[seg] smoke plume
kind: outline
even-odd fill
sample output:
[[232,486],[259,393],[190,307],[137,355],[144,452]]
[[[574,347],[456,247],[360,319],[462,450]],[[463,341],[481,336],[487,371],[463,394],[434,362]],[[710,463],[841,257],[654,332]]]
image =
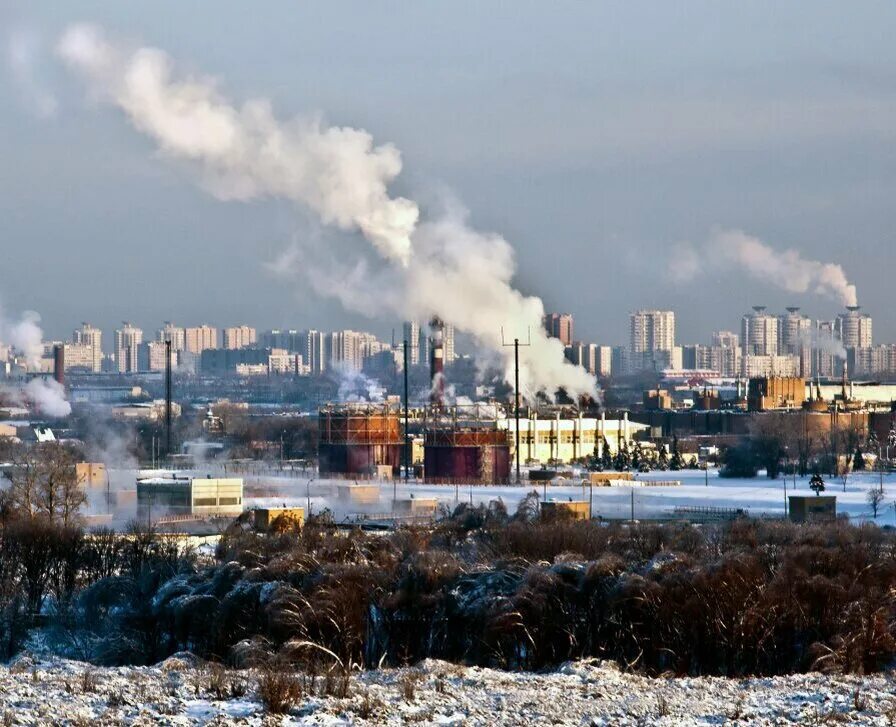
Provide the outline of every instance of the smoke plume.
[[52,379],[36,378],[28,382],[23,389],[24,398],[35,406],[38,412],[45,416],[55,418],[67,417],[71,412],[71,405],[65,398],[64,388],[56,381]]
[[699,249],[689,246],[680,247],[670,267],[673,278],[681,282],[686,282],[695,278],[699,272],[718,268],[739,270],[747,273],[754,278],[793,293],[813,293],[831,298],[846,306],[857,306],[857,294],[855,285],[849,282],[841,265],[806,259],[795,249],[777,250],[755,237],[739,230],[722,230],[716,232],[704,246]]
[[[197,164],[205,187],[221,199],[245,200],[265,196],[283,197],[313,210],[324,223],[345,230],[359,230],[388,265],[370,274],[362,261],[349,268],[344,260],[315,271],[315,289],[367,314],[384,313],[424,321],[435,315],[472,335],[478,343],[504,355],[506,373],[512,373],[513,350],[503,347],[501,330],[532,345],[520,349],[521,385],[529,394],[564,387],[571,396],[595,393],[595,380],[581,368],[566,363],[561,342],[547,337],[542,328],[543,304],[537,297],[523,295],[511,285],[516,268],[512,248],[502,237],[473,231],[461,214],[449,214],[443,219],[418,224],[419,210],[415,201],[389,197],[388,186],[402,170],[399,152],[391,145],[374,146],[371,136],[363,130],[325,125],[320,118],[298,118],[285,122],[276,119],[267,100],[254,100],[237,107],[222,96],[212,79],[176,76],[173,62],[163,51],[150,48],[131,48],[108,39],[98,27],[77,24],[65,32],[58,46],[59,55],[69,67],[85,77],[100,97],[122,110],[135,129],[151,137],[165,154]],[[286,256],[280,263],[285,271],[297,258]],[[341,276],[352,271],[352,287]]]
[[[39,370],[43,351],[43,332],[39,325],[40,315],[33,311],[26,311],[19,320],[9,320],[0,309],[0,342],[9,346],[18,354],[23,357],[27,368],[33,371]],[[54,380],[33,379],[23,386],[8,384],[3,387],[6,394],[13,400],[21,404],[31,404],[43,415],[51,417],[63,417],[71,414],[71,407],[65,396],[64,388]]]
[[834,338],[830,333],[822,332],[813,329],[800,335],[800,339],[803,344],[811,348],[840,359],[846,360],[847,352],[842,342]]
[[43,333],[39,325],[41,319],[39,314],[33,311],[26,311],[19,320],[10,320],[4,316],[2,309],[0,309],[0,341],[10,346],[25,358],[28,367],[35,370],[39,367],[43,352],[43,347],[42,343]]

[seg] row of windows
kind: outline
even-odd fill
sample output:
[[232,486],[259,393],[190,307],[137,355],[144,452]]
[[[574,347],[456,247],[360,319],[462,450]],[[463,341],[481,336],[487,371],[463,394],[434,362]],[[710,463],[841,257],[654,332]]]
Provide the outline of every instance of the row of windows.
[[218,499],[214,497],[206,497],[204,498],[195,498],[193,502],[194,507],[203,507],[224,506],[241,505],[241,497],[222,497]]

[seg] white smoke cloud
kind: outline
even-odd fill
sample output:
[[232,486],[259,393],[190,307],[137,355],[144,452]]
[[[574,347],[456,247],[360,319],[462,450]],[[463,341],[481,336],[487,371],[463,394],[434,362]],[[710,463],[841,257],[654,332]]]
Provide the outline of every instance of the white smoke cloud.
[[25,385],[23,392],[26,400],[32,403],[40,413],[48,417],[61,418],[71,414],[71,405],[65,398],[65,390],[55,379],[34,378]]
[[58,110],[58,102],[55,96],[42,82],[39,70],[39,61],[41,53],[40,39],[35,32],[19,27],[13,29],[7,37],[6,50],[6,65],[24,104],[26,109],[38,118],[47,119],[54,117]]
[[561,342],[547,337],[542,327],[543,305],[539,298],[522,294],[511,285],[516,267],[512,248],[501,236],[473,231],[462,213],[450,212],[440,220],[418,224],[418,204],[389,196],[387,187],[401,171],[400,155],[392,145],[375,146],[367,131],[326,126],[320,119],[299,118],[283,123],[274,118],[269,102],[255,99],[238,107],[223,98],[212,80],[192,77],[175,78],[173,62],[161,50],[129,47],[107,39],[98,27],[77,24],[65,32],[58,46],[59,55],[70,68],[85,76],[101,96],[122,110],[136,129],[154,139],[164,153],[197,163],[209,191],[226,200],[278,195],[313,209],[324,223],[346,230],[360,230],[388,265],[371,271],[362,258],[350,261],[331,259],[313,266],[297,254],[283,256],[273,267],[282,272],[314,270],[311,280],[318,292],[337,297],[346,306],[370,315],[386,313],[403,318],[427,320],[434,315],[472,335],[479,344],[502,354],[508,380],[512,380],[513,353],[502,345],[502,327],[511,340],[516,337],[532,345],[520,349],[521,385],[528,394],[564,388],[571,395],[596,394],[595,380],[581,368],[566,363]]
[[800,333],[800,341],[806,346],[820,351],[823,353],[845,360],[847,356],[847,352],[842,342],[834,338],[831,333],[823,332],[814,329]]
[[374,379],[348,365],[344,362],[339,362],[330,367],[329,371],[337,380],[338,386],[337,397],[339,401],[344,402],[363,400],[374,402],[383,402],[384,389],[382,385]]
[[410,237],[418,217],[417,205],[407,199],[389,197],[387,186],[401,171],[400,153],[389,144],[374,147],[372,137],[365,131],[344,127],[327,126],[318,118],[297,118],[285,124],[277,121],[267,100],[252,100],[237,108],[219,94],[212,79],[201,78],[174,79],[171,59],[159,49],[146,48],[131,49],[109,42],[98,27],[80,24],[66,30],[57,49],[64,62],[90,79],[96,90],[123,110],[137,130],[153,138],[164,153],[199,163],[206,186],[215,196],[227,200],[246,200],[268,196],[283,197],[309,206],[327,223],[345,229],[359,229],[385,258],[406,263],[410,253]]
[[40,315],[33,311],[26,311],[19,320],[9,320],[0,308],[0,341],[10,346],[25,358],[28,367],[34,370],[38,370],[43,353],[43,332],[39,325]]
[[821,262],[804,258],[799,251],[793,249],[777,250],[757,238],[739,230],[721,230],[714,233],[703,247],[679,246],[670,265],[670,272],[677,282],[686,282],[695,278],[701,271],[717,269],[736,269],[747,273],[754,278],[793,293],[813,293],[831,298],[846,306],[857,305],[856,285],[850,283],[842,267],[838,264]]

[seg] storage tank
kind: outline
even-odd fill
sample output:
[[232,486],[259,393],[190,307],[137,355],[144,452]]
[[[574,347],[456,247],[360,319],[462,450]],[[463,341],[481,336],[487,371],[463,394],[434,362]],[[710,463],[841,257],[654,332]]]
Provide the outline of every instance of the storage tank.
[[319,469],[321,475],[332,474],[374,475],[379,466],[387,465],[393,468],[400,466],[403,445],[398,411],[386,407],[374,408],[347,406],[343,407],[328,407],[319,411]]
[[439,428],[426,431],[424,437],[424,481],[430,483],[507,483],[510,479],[510,447],[507,430],[484,428]]

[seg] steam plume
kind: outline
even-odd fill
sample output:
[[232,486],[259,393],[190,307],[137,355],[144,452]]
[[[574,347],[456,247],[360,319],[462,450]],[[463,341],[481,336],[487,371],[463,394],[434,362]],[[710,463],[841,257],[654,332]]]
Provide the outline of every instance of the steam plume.
[[[11,346],[13,350],[22,355],[28,369],[38,370],[43,353],[43,332],[39,325],[40,315],[33,311],[26,311],[19,320],[9,320],[0,309],[0,342]],[[52,417],[63,417],[71,413],[71,406],[65,398],[65,389],[53,380],[33,379],[23,386],[6,385],[2,388],[12,400],[22,403],[31,403],[44,415]]]
[[833,298],[845,306],[857,305],[856,287],[849,282],[841,265],[806,259],[795,249],[777,250],[755,237],[739,230],[723,230],[715,233],[702,249],[685,246],[679,250],[671,267],[672,277],[683,282],[693,279],[702,269],[715,267],[736,268],[746,272],[754,278],[793,293],[813,293]]
[[25,398],[33,404],[39,412],[46,416],[53,417],[65,417],[71,413],[71,405],[65,398],[64,388],[59,383],[52,379],[35,378],[26,384],[23,391]]
[[29,368],[38,369],[43,353],[42,343],[43,333],[39,325],[40,315],[33,311],[26,311],[18,321],[8,320],[0,309],[0,340],[9,345],[24,356]]
[[[406,199],[389,197],[387,187],[402,169],[399,152],[391,145],[374,146],[370,134],[361,130],[325,126],[320,119],[297,118],[284,123],[276,119],[267,100],[254,100],[237,107],[223,97],[209,78],[175,78],[173,63],[162,51],[150,48],[132,49],[107,39],[98,27],[77,24],[66,31],[59,44],[58,53],[67,65],[87,78],[102,97],[122,110],[136,129],[154,139],[163,153],[198,164],[206,187],[219,198],[243,200],[264,196],[283,197],[313,209],[325,223],[347,230],[359,230],[389,264],[384,271],[370,275],[361,261],[351,271],[357,285],[345,286],[344,262],[337,262],[318,272],[314,288],[327,295],[338,296],[343,304],[368,314],[387,312],[424,321],[435,315],[472,335],[480,344],[503,354],[508,374],[512,371],[512,352],[502,347],[501,329],[525,341],[531,336],[531,346],[520,349],[521,385],[530,393],[564,387],[571,396],[596,393],[593,376],[565,361],[561,342],[547,337],[542,328],[543,304],[539,298],[524,295],[512,287],[515,263],[511,246],[501,237],[471,230],[462,214],[449,214],[443,219],[418,225],[418,204]],[[296,256],[282,258],[280,267],[288,273]]]

